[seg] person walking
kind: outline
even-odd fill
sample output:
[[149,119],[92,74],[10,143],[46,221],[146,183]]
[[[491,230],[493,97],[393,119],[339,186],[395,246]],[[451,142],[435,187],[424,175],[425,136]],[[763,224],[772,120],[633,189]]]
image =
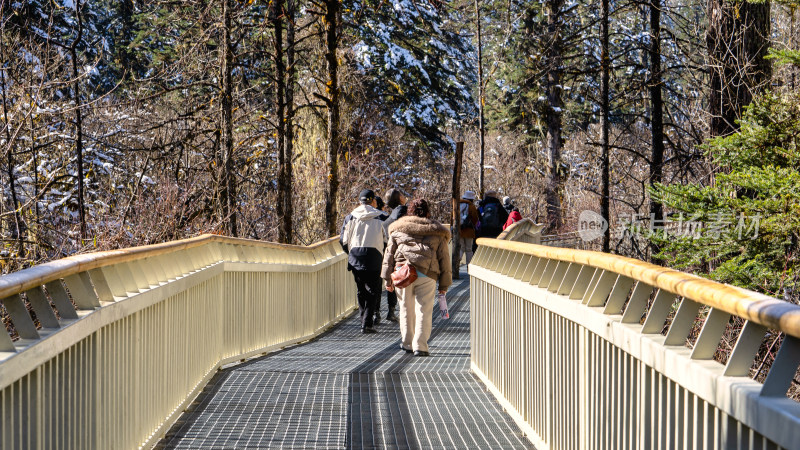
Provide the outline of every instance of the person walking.
[[[386,194],[386,207],[390,209],[390,216],[384,221],[384,225],[387,230],[389,226],[401,217],[405,216],[407,212],[407,196],[400,190],[396,188],[390,188]],[[387,300],[388,312],[386,318],[387,321],[397,322],[398,319],[395,313],[398,301],[397,294],[394,290],[390,291],[387,290]],[[376,317],[380,322],[379,313],[379,306],[376,311]]]
[[496,191],[492,190],[486,192],[485,196],[480,205],[481,237],[496,238],[503,230],[503,226],[508,219],[508,213],[503,206],[499,199]]
[[504,225],[502,230],[505,230],[512,225],[517,222],[523,219],[520,213],[516,207],[510,212],[508,219]]
[[502,200],[503,206],[507,213],[510,215],[512,211],[516,209],[516,207],[513,203],[512,199],[508,196],[504,196]]
[[400,306],[401,348],[408,353],[413,352],[415,356],[429,356],[428,341],[431,331],[436,290],[443,295],[452,283],[452,275],[449,249],[450,231],[440,223],[430,218],[429,203],[423,199],[415,199],[408,204],[408,214],[391,224],[389,228],[389,242],[383,259],[382,277],[386,282],[387,290],[395,290],[391,276],[394,271],[405,263],[413,265],[419,277],[414,282],[404,288],[396,288]]
[[352,272],[356,283],[362,333],[367,334],[377,332],[374,328],[374,315],[380,300],[381,286],[380,274],[387,234],[383,225],[384,213],[376,208],[375,194],[372,190],[366,189],[359,194],[360,205],[356,208],[345,218],[340,237],[340,242],[343,248],[348,255],[348,270]]
[[389,218],[384,222],[387,229],[393,222],[407,214],[407,196],[400,189],[392,188],[388,190],[386,195],[387,201],[386,205],[391,211]]
[[474,191],[467,190],[460,201],[460,222],[461,222],[459,234],[461,254],[459,256],[459,263],[464,253],[466,253],[466,264],[469,265],[473,255],[473,243],[476,237],[476,231],[479,221],[479,214],[477,208],[474,204],[476,196]]

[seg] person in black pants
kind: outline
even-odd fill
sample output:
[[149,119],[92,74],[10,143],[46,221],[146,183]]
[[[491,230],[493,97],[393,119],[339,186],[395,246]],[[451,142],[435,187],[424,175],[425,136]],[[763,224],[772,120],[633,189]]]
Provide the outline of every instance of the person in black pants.
[[385,214],[374,207],[377,205],[374,192],[366,188],[359,194],[360,205],[351,212],[345,219],[340,236],[340,242],[343,248],[348,254],[348,270],[352,272],[356,283],[362,333],[366,334],[377,332],[374,328],[374,315],[379,304],[381,291],[381,281],[380,274],[384,249],[387,238],[384,222]]
[[[392,188],[386,194],[387,201],[386,205],[391,211],[391,215],[383,222],[386,229],[394,222],[407,214],[407,197],[400,189]],[[396,291],[387,291],[387,296],[388,312],[386,318],[387,321],[397,322],[398,318],[395,314],[398,302]],[[379,312],[376,310],[376,317],[379,321]]]

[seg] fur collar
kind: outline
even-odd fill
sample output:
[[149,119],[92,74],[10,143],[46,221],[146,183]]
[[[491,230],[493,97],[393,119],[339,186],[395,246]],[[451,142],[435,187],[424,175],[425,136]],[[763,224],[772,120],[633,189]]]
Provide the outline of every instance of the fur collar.
[[449,240],[450,232],[447,228],[437,221],[427,218],[422,218],[414,216],[404,216],[391,224],[388,229],[389,233],[396,231],[410,235],[423,236],[435,235],[442,236]]

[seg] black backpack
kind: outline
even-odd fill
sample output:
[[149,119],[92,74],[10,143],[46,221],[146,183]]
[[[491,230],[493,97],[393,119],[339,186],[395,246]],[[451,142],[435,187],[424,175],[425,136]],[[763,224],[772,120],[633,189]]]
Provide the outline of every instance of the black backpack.
[[475,227],[469,215],[469,204],[465,203],[461,203],[460,206],[461,228],[464,229],[471,229]]
[[492,202],[487,204],[483,207],[483,211],[481,219],[481,224],[483,229],[496,229],[502,227],[499,210],[502,206],[497,203]]

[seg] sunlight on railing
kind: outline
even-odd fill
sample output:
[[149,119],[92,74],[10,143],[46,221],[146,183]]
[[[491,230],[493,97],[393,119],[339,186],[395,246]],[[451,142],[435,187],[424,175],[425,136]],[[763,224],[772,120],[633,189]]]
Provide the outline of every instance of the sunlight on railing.
[[[595,252],[557,248],[483,238],[470,266],[472,367],[540,447],[553,449],[798,448],[800,437],[800,404],[785,396],[800,363],[800,306],[629,258]],[[787,335],[763,385],[747,377],[757,352],[769,330],[780,330]],[[725,366],[712,360],[727,326],[734,316],[747,321]],[[695,340],[688,336],[697,322],[702,323],[702,330]]]
[[[282,245],[207,235],[178,242],[70,257],[0,277],[0,298],[19,337],[15,342],[7,333],[0,333],[0,448],[132,448],[151,445],[166,431],[221,366],[312,338],[355,309],[355,288],[346,271],[346,258],[336,238],[306,247]],[[33,313],[28,312],[23,296]]]

